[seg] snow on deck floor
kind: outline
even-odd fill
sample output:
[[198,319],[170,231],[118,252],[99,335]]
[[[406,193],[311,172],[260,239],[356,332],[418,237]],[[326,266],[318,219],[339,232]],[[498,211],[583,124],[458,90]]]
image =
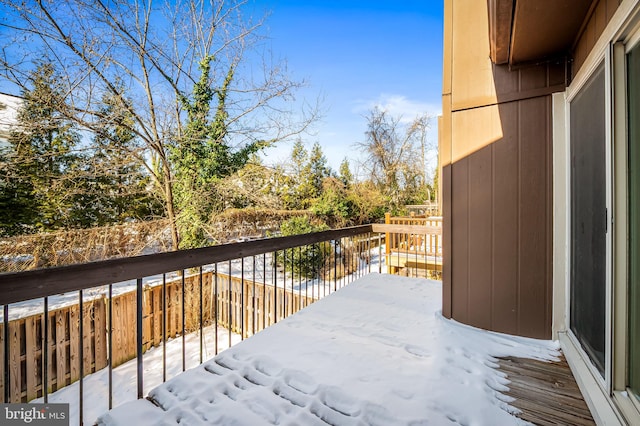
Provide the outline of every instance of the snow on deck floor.
[[558,343],[508,336],[479,330],[442,318],[441,313],[441,282],[387,275],[370,274],[202,364],[153,389],[148,395],[158,406],[145,399],[124,404],[100,417],[99,424],[114,425],[206,424],[247,425],[275,424],[286,425],[504,425],[525,423],[509,413],[515,411],[501,393],[508,382],[498,370],[495,357],[511,356],[550,360],[557,356]]
[[[109,383],[108,368],[104,368],[83,378],[83,417],[85,424],[93,424],[100,414],[108,410],[108,389]],[[114,406],[130,401],[135,401],[137,396],[137,360],[133,359],[113,369],[112,377],[113,401]],[[163,357],[162,346],[151,349],[144,353],[143,358],[144,376],[144,388],[148,390],[162,383],[163,377],[162,361]],[[50,403],[70,403],[69,425],[79,425],[79,382],[77,381],[49,395],[48,399]],[[166,354],[166,374],[169,378],[177,375],[182,372],[182,336],[167,341]],[[199,365],[199,348],[200,344],[199,333],[192,333],[185,336],[185,364],[187,368]],[[208,359],[214,356],[216,352],[216,335],[214,326],[210,326],[203,329],[203,359]],[[218,352],[229,348],[229,337],[228,330],[218,326],[217,343]],[[231,332],[231,346],[241,341],[240,335]],[[40,398],[31,402],[43,403],[44,399]]]

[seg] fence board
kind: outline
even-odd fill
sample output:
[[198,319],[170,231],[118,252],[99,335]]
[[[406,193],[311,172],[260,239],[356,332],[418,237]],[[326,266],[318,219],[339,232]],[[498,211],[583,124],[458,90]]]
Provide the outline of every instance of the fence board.
[[106,313],[106,298],[103,297],[94,301],[93,309],[94,325],[95,358],[95,372],[107,366],[106,320],[107,322]]
[[37,329],[41,320],[39,316],[32,316],[25,319],[25,344],[26,369],[25,373],[26,377],[26,397],[28,401],[37,397],[37,389],[40,374],[38,370],[39,348],[38,330]]
[[47,372],[47,383],[43,384],[46,388],[48,393],[52,392],[53,385],[56,381],[56,364],[57,366],[56,347],[57,343],[55,338],[56,316],[55,312],[50,311],[46,314],[49,316],[48,325],[48,330],[44,331],[47,333],[48,347],[46,364]]
[[24,321],[15,321],[9,323],[10,355],[10,402],[20,402],[21,400],[22,365],[21,360],[21,354],[20,329]]
[[162,318],[163,314],[162,299],[162,287],[158,286],[151,291],[150,294],[153,301],[152,308],[151,312],[150,312],[153,324],[153,337],[152,342],[153,346],[159,345],[162,341]]
[[93,303],[84,306],[83,313],[83,334],[82,338],[83,356],[83,371],[84,375],[87,375],[94,371],[92,367],[94,363],[95,355],[93,348],[95,344],[93,340],[94,333],[92,329],[93,325],[92,317],[93,315]]
[[66,379],[67,363],[67,352],[65,336],[67,327],[67,316],[68,312],[63,310],[58,310],[56,313],[56,358],[57,362],[56,375],[56,390],[61,388],[67,385]]
[[[79,371],[80,367],[79,350],[78,346],[79,342],[79,329],[73,331],[69,330],[70,339],[69,340],[69,350],[70,356],[69,360],[70,368],[70,379],[72,383],[79,378]],[[79,326],[79,310],[77,305],[73,305],[69,311],[69,325],[74,328]]]

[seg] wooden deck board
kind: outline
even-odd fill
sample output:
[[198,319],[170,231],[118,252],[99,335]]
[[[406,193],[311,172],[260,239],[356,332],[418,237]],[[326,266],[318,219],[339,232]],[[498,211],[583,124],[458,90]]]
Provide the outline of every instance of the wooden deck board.
[[543,426],[550,425],[596,425],[566,361],[563,356],[558,362],[548,362],[519,358],[499,358],[499,370],[506,374],[511,383],[507,385],[510,390],[504,394],[516,399],[509,404],[521,410],[518,417],[534,424]]

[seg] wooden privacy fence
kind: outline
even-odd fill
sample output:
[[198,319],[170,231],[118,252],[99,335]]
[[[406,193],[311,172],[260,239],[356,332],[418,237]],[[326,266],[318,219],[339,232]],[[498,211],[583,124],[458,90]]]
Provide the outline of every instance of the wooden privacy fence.
[[[209,325],[223,326],[244,337],[248,337],[307,306],[319,298],[315,288],[293,290],[211,271],[203,272],[168,282],[164,285],[147,286],[143,293],[143,351],[159,346],[164,341]],[[82,301],[82,371],[85,376],[108,366],[108,343],[109,313],[112,321],[112,366],[115,367],[136,357],[136,292],[131,291],[112,297],[110,305],[107,296]],[[10,344],[10,402],[26,402],[42,396],[45,377],[42,369],[45,322],[43,313],[13,320],[8,323]],[[49,394],[78,380],[80,376],[80,326],[80,303],[48,311],[46,328],[48,337],[46,382]],[[0,377],[4,376],[4,352],[0,350]],[[0,402],[5,402],[4,382],[0,380]],[[0,348],[4,343],[4,324],[0,324]]]
[[[395,274],[400,270],[407,268],[415,270],[423,270],[436,277],[442,272],[442,217],[411,216],[399,217],[393,217],[387,212],[385,219],[385,225],[395,225],[396,231],[392,233],[387,233],[385,237],[386,244],[385,251],[385,258],[389,273]],[[403,230],[403,226],[420,227]]]

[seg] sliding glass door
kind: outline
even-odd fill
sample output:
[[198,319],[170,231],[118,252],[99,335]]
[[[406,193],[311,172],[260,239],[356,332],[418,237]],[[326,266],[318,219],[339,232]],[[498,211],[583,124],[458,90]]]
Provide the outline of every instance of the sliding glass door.
[[607,230],[605,149],[606,139],[605,68],[602,63],[570,103],[571,189],[571,251],[570,326],[574,334],[598,371],[604,378],[605,364],[606,286],[606,234]]

